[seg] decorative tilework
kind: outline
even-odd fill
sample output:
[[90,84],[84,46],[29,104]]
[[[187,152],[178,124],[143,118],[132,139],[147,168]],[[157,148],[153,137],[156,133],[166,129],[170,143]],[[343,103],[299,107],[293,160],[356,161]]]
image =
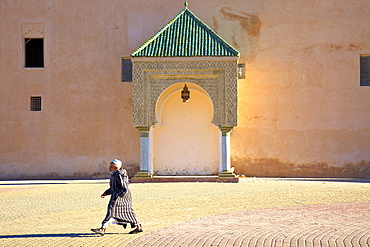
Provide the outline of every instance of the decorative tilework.
[[193,83],[201,87],[208,93],[212,100],[214,107],[214,115],[212,123],[219,126],[237,126],[237,61],[204,61],[190,62],[186,61],[174,62],[165,61],[153,62],[142,62],[137,61],[133,63],[133,126],[153,126],[157,121],[155,115],[155,105],[158,98],[164,90],[173,84],[183,82]]

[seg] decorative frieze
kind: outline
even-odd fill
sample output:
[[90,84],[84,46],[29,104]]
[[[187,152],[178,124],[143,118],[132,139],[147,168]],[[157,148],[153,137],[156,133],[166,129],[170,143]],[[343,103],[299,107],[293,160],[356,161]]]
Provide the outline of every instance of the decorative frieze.
[[155,109],[157,100],[163,91],[173,84],[187,82],[196,84],[205,90],[212,100],[214,111],[214,115],[212,123],[215,125],[230,126],[237,126],[237,61],[160,61],[156,62],[152,61],[147,62],[139,61],[133,61],[133,126],[151,126],[158,122],[155,115]]

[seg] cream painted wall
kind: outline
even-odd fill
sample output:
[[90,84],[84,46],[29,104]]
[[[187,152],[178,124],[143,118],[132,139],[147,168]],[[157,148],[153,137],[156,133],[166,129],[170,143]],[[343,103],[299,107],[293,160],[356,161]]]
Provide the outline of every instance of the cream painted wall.
[[[121,56],[127,56],[161,28],[184,8],[182,2],[147,0],[144,7],[141,1],[115,0],[106,1],[84,0],[37,0],[0,0],[0,98],[4,101],[0,106],[0,179],[13,178],[94,177],[105,176],[107,163],[114,158],[120,158],[128,166],[138,168],[140,161],[139,132],[132,126],[131,84],[121,82]],[[345,0],[327,1],[253,0],[249,1],[213,0],[189,2],[189,9],[239,51],[241,55],[240,62],[246,63],[246,79],[238,81],[239,124],[231,134],[232,165],[237,173],[252,176],[370,177],[370,87],[359,87],[359,54],[370,54],[370,2],[366,0],[349,1]],[[45,23],[45,69],[23,69],[23,46],[22,23]],[[29,112],[29,99],[31,95],[41,95],[43,100],[43,112]]]
[[219,129],[211,124],[213,116],[213,108],[209,96],[199,87],[193,84],[187,83],[191,96],[188,103],[182,102],[181,95],[181,90],[185,84],[176,84],[171,86],[163,92],[157,103],[157,107],[158,124],[154,127],[152,132],[153,140],[152,144],[153,152],[153,168],[154,174],[163,175],[201,175],[218,174],[219,168]]

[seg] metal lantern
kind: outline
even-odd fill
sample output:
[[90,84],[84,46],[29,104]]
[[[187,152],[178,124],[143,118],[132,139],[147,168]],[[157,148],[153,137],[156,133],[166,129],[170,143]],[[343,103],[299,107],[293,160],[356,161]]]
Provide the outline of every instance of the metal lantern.
[[188,102],[188,101],[190,97],[190,91],[189,91],[187,86],[186,83],[182,91],[181,92],[181,97],[183,101],[181,102]]

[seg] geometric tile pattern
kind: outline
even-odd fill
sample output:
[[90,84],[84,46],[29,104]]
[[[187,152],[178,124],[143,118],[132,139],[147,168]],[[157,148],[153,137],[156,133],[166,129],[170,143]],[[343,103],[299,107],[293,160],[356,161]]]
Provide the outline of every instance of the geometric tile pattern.
[[133,126],[137,127],[144,126],[150,127],[157,122],[155,112],[156,103],[158,98],[164,90],[173,84],[183,82],[193,83],[204,89],[208,94],[212,100],[214,111],[214,115],[212,123],[217,126],[237,126],[237,61],[176,61],[161,61],[155,62],[137,61],[133,60],[133,121]]

